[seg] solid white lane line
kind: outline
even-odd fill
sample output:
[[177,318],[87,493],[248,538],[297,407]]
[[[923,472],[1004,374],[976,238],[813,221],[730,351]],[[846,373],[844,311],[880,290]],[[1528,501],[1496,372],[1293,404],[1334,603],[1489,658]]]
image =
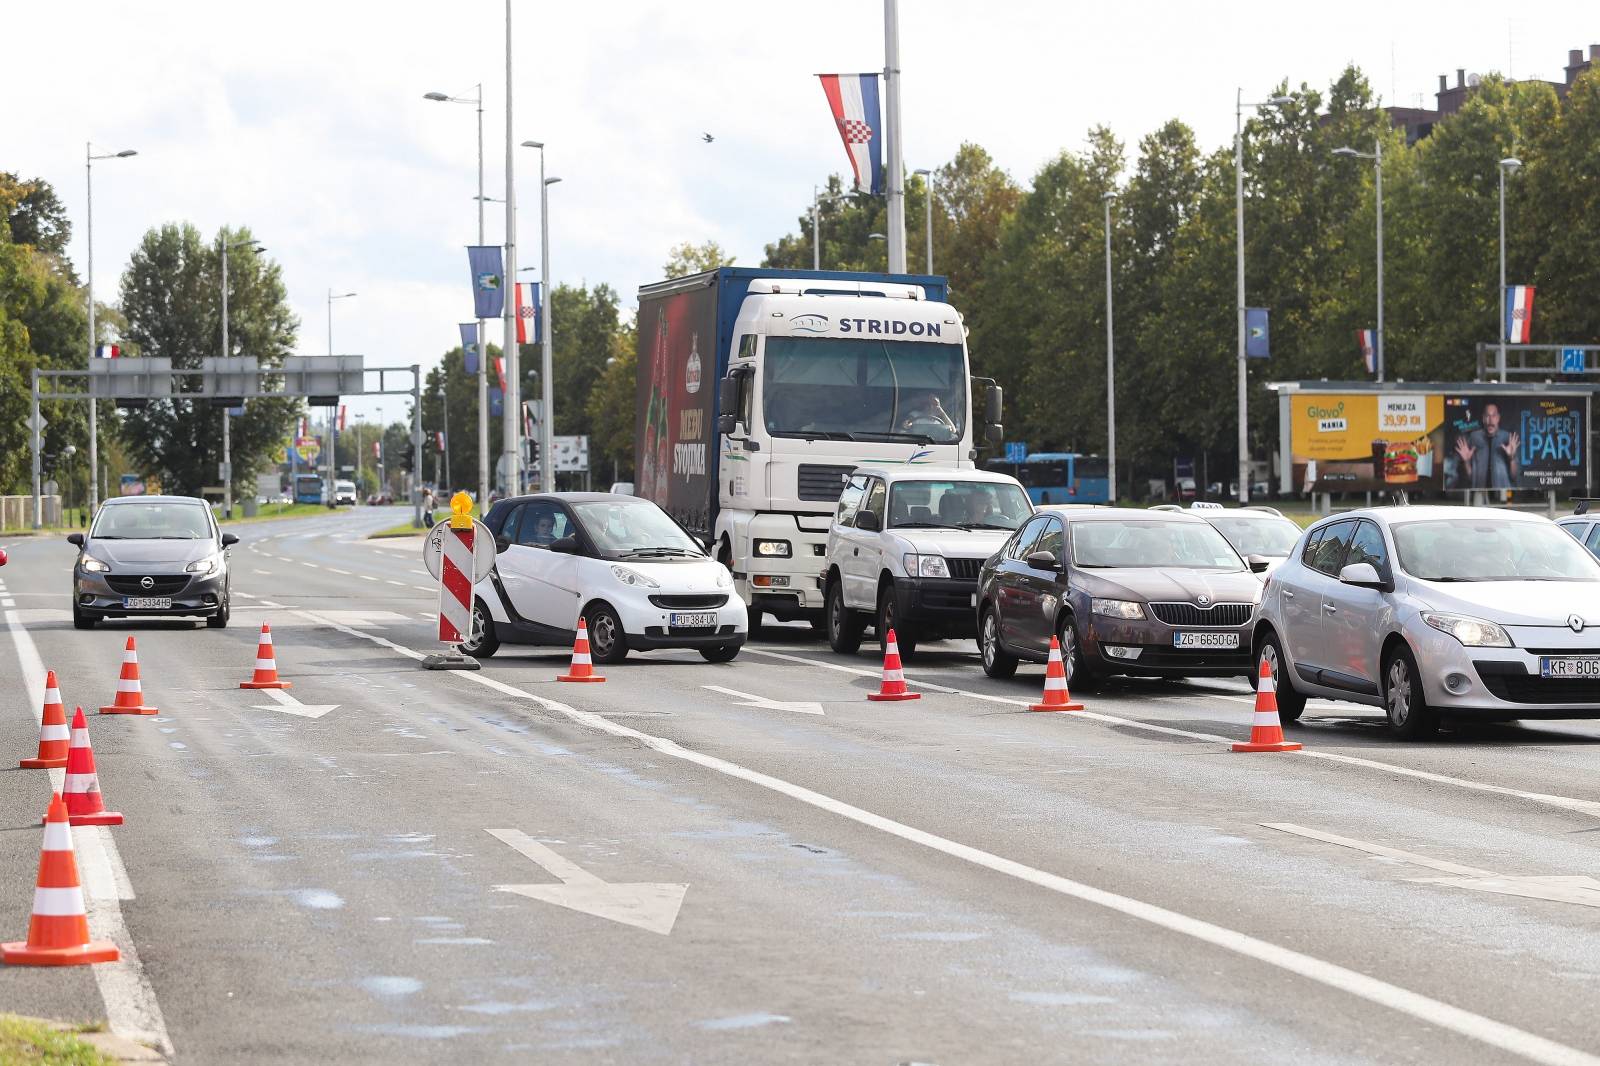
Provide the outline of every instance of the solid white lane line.
[[1414,853],[1352,838],[1340,836],[1288,823],[1260,823],[1263,827],[1368,853],[1374,855],[1395,859],[1445,873],[1469,877],[1492,877],[1497,875],[1490,871],[1434,859]]
[[[1521,790],[1479,781],[1446,775],[1360,757],[1309,749],[1302,749],[1282,754],[1340,763],[1455,787],[1510,797],[1600,818],[1600,802]],[[1213,743],[1230,744],[1239,739],[1171,727],[1090,711],[1068,713],[1062,717],[1095,721],[1110,725]],[[1029,701],[958,689],[919,680],[908,675],[905,679],[908,685],[988,702],[1026,707]],[[807,658],[747,647],[743,652],[869,677],[878,677],[880,673]]]
[[[88,845],[77,855],[87,885],[86,906],[92,936],[114,942],[122,955],[119,961],[90,967],[104,1001],[109,1027],[120,1036],[160,1048],[170,1058],[174,1052],[155,993],[123,918],[120,899],[133,899],[133,890],[112,834],[100,829],[91,843],[81,827],[73,833],[75,842],[83,838]],[[13,640],[35,726],[42,717],[45,670],[31,636],[14,611],[7,611],[4,619]]]
[[[461,678],[515,698],[529,700],[592,729],[638,743],[664,754],[757,786],[881,832],[1056,893],[1090,903],[1292,973],[1425,1022],[1549,1066],[1600,1066],[1599,1057],[1338,965],[1200,919],[1043,871],[881,816],[795,784],[717,758],[523,690],[478,672],[450,672],[450,677]],[[314,612],[301,612],[310,619],[420,661],[424,655],[386,639],[319,618]]]

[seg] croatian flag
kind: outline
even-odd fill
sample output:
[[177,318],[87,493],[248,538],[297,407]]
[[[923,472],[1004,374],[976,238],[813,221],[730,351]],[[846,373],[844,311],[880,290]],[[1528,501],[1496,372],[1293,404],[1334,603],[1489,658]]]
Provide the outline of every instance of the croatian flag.
[[503,395],[506,389],[505,361],[503,357],[496,357],[494,361],[499,383],[499,387]]
[[1357,330],[1358,345],[1368,373],[1375,373],[1375,331],[1370,329]]
[[373,452],[375,459],[381,461],[381,441],[377,440],[373,440]]
[[446,439],[443,430],[435,432],[435,442],[438,451],[443,452],[446,446],[445,441]]
[[94,350],[94,358],[108,359],[119,358],[121,354],[119,345],[99,345]]
[[1526,344],[1531,342],[1531,324],[1533,312],[1535,292],[1535,286],[1522,285],[1520,286],[1508,286],[1505,294],[1507,342],[1515,344]]
[[535,343],[539,338],[539,325],[537,317],[539,306],[538,283],[517,283],[516,288],[516,312],[517,340],[519,344]]
[[346,428],[347,409],[347,405],[340,404],[338,410],[338,432],[345,432]]
[[869,192],[874,195],[883,195],[883,132],[879,99],[879,75],[875,73],[857,74],[824,74],[819,76],[853,170],[856,189],[862,188],[864,182],[870,185]]

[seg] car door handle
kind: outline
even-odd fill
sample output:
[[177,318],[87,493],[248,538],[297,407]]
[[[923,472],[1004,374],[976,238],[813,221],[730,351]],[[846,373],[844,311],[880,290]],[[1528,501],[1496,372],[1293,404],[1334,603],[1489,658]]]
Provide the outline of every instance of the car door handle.
[[1338,608],[1334,605],[1330,604],[1324,604],[1323,607],[1326,612],[1335,614],[1338,612]]
[[1293,591],[1286,589],[1282,589],[1282,595],[1287,599],[1291,599],[1295,598],[1295,594]]
[[855,548],[852,555],[859,556],[860,552],[860,548]]

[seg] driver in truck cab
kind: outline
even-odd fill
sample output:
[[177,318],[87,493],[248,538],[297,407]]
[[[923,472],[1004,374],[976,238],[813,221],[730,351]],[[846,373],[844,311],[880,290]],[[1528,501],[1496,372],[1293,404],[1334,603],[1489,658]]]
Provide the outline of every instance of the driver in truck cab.
[[899,428],[904,431],[911,431],[918,425],[937,423],[944,426],[953,435],[956,431],[955,422],[944,409],[936,392],[932,390],[923,390],[913,395],[910,408],[902,420]]

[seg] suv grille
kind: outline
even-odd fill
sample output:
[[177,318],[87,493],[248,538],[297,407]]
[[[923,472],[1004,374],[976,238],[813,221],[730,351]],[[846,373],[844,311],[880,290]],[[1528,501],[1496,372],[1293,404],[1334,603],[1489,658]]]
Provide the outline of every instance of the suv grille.
[[980,572],[985,560],[974,559],[946,558],[951,578],[955,580],[970,581],[978,580]]
[[703,595],[652,595],[648,598],[653,605],[666,609],[689,610],[706,610],[720,608],[726,604],[728,599],[726,595],[701,594]]
[[1170,626],[1211,627],[1232,627],[1245,625],[1249,622],[1254,611],[1254,605],[1247,603],[1218,603],[1205,608],[1189,603],[1151,603],[1150,607],[1156,619]]
[[145,580],[143,576],[115,575],[105,579],[109,587],[118,594],[128,596],[168,596],[176,594],[186,587],[189,582],[188,575],[151,575],[152,587],[147,588],[141,583]]
[[798,468],[798,484],[797,495],[800,500],[822,502],[837,502],[843,488],[854,470],[854,466],[842,466],[811,464],[801,464]]

